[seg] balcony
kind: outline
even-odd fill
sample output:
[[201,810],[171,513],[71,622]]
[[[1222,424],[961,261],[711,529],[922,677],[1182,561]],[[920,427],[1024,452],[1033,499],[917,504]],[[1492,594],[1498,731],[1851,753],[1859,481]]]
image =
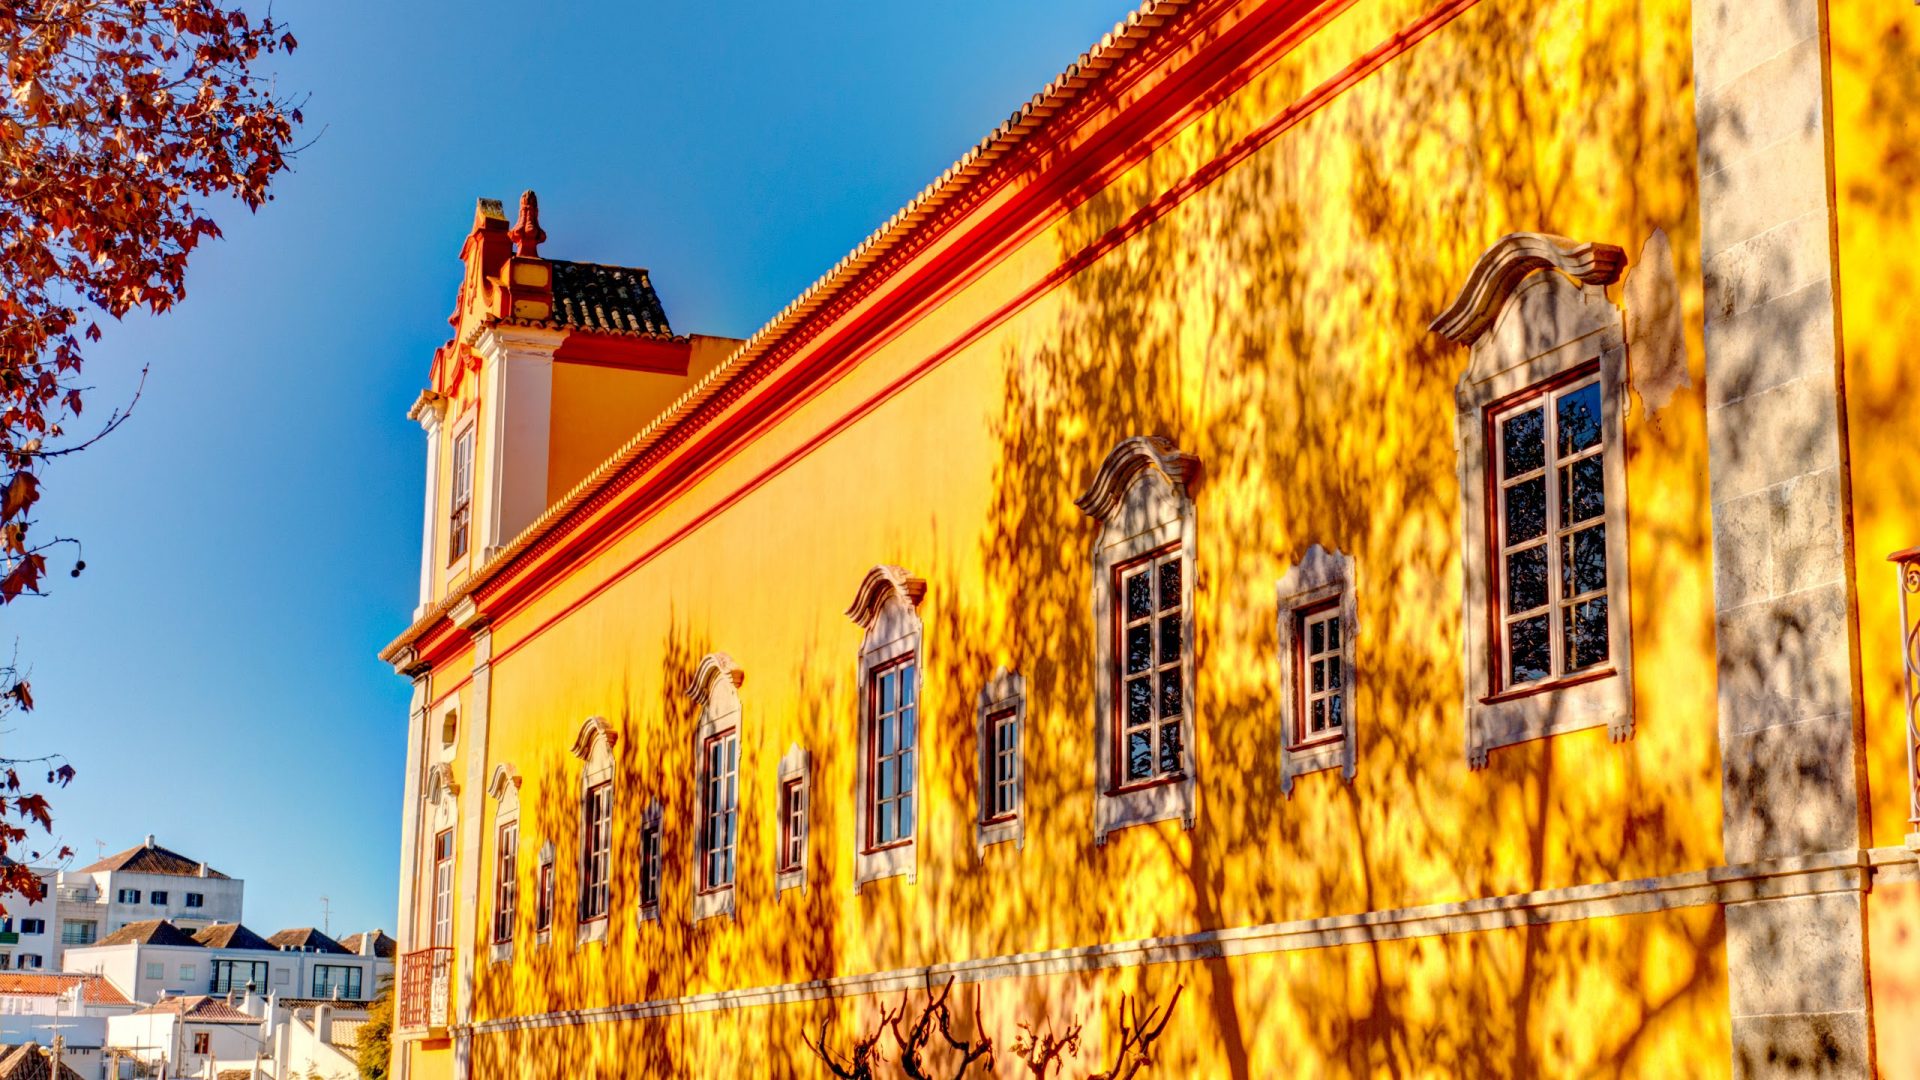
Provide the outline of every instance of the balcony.
[[56,900],[63,902],[92,903],[97,902],[98,892],[88,887],[59,887],[54,890]]
[[397,1004],[397,1025],[400,1030],[436,1035],[444,1032],[448,1025],[451,1011],[450,978],[452,966],[452,948],[443,946],[423,949],[404,954],[401,959],[400,986]]

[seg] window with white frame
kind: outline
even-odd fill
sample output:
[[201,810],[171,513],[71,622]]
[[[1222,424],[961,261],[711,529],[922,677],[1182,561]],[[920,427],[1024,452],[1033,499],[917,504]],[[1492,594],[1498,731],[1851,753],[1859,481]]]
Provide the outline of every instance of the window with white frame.
[[1350,781],[1356,769],[1354,697],[1354,640],[1357,624],[1353,561],[1349,556],[1313,544],[1298,563],[1288,568],[1277,584],[1279,664],[1281,679],[1278,693],[1283,792],[1291,794],[1297,777],[1309,772],[1339,768]]
[[656,802],[649,807],[642,820],[638,843],[640,863],[639,896],[639,914],[642,920],[658,919],[662,886],[664,841],[663,826],[663,808]]
[[919,608],[926,583],[896,566],[877,566],[865,576],[847,615],[864,630],[856,671],[857,732],[855,890],[876,879],[905,875],[911,883],[917,875],[919,749],[918,742],[924,646]]
[[590,717],[582,726],[571,751],[583,762],[581,781],[575,933],[577,942],[604,940],[611,901],[614,799],[614,748],[618,740],[617,732],[603,717]]
[[433,886],[431,914],[431,944],[435,947],[446,947],[452,945],[453,869],[453,829],[445,829],[436,834],[433,846]]
[[1483,767],[1492,748],[1569,731],[1604,725],[1616,741],[1632,736],[1633,715],[1626,558],[1624,407],[1625,345],[1621,311],[1606,297],[1605,286],[1618,279],[1626,255],[1615,246],[1519,232],[1498,240],[1475,264],[1457,300],[1431,324],[1436,333],[1469,348],[1469,362],[1456,390],[1465,588],[1467,749],[1471,765]]
[[150,980],[160,980],[164,979],[164,962],[148,962],[145,966],[145,977]]
[[1100,465],[1076,505],[1100,527],[1092,544],[1092,604],[1094,619],[1094,716],[1097,777],[1094,823],[1096,843],[1121,827],[1176,818],[1191,828],[1195,816],[1193,603],[1196,549],[1192,489],[1200,473],[1199,460],[1161,437],[1136,436],[1119,442]]
[[739,797],[741,706],[739,691],[745,676],[725,652],[703,656],[685,693],[698,710],[695,728],[697,814],[694,841],[692,917],[696,921],[733,911],[739,824]]
[[805,888],[810,806],[809,758],[805,750],[793,743],[782,757],[777,772],[777,811],[779,815],[779,837],[775,863],[776,875],[776,894],[789,888]]
[[997,669],[980,692],[976,709],[976,735],[978,748],[979,806],[976,818],[976,849],[983,852],[988,845],[1010,840],[1018,847],[1024,844],[1024,735],[1026,711],[1023,676],[1003,666]]
[[467,554],[471,543],[472,509],[474,485],[474,450],[475,428],[471,422],[454,437],[452,444],[448,563],[456,563]]
[[495,800],[495,846],[494,850],[492,939],[494,959],[503,959],[511,955],[519,911],[519,892],[517,875],[519,831],[518,827],[520,778],[510,765],[501,762],[495,769],[489,784],[488,794]]
[[545,941],[551,929],[555,907],[555,854],[552,842],[544,844],[540,853],[536,876],[535,929],[541,941]]

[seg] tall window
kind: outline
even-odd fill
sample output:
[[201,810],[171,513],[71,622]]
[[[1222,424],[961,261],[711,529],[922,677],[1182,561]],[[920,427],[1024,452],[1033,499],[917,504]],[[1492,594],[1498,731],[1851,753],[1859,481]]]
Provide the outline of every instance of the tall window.
[[453,830],[447,829],[437,833],[434,842],[433,895],[432,916],[432,945],[436,947],[451,946],[452,939]]
[[1297,613],[1296,647],[1296,723],[1292,738],[1294,748],[1305,748],[1342,737],[1344,729],[1343,656],[1340,607],[1336,599]]
[[256,989],[265,988],[269,964],[264,961],[215,960],[212,964],[212,975],[210,993],[219,994],[246,990],[250,985]]
[[454,438],[451,464],[452,480],[449,520],[449,563],[456,562],[469,551],[473,486],[474,427],[470,424]]
[[663,840],[660,816],[657,812],[650,814],[640,833],[639,848],[641,861],[639,889],[639,904],[643,917],[657,917],[661,891],[662,857]]
[[1018,720],[1016,711],[1010,708],[995,713],[987,719],[990,742],[990,767],[986,797],[989,822],[1009,819],[1018,812]]
[[580,921],[585,922],[604,918],[608,912],[611,842],[612,785],[610,781],[597,784],[587,790],[584,802],[584,821],[581,868]]
[[1117,569],[1115,615],[1119,663],[1113,677],[1119,682],[1116,763],[1121,786],[1139,785],[1177,777],[1186,771],[1182,743],[1184,642],[1182,600],[1182,559],[1178,546],[1157,552]]
[[917,744],[915,658],[910,654],[873,671],[869,681],[871,699],[870,757],[873,782],[869,803],[868,847],[876,848],[911,840],[914,828],[914,757]]
[[1601,387],[1596,365],[1587,365],[1569,378],[1532,389],[1489,410],[1491,467],[1498,472],[1495,537],[1500,652],[1495,657],[1498,688],[1509,689],[1591,671],[1609,660],[1608,604],[1607,501],[1601,420]]
[[187,892],[184,897],[184,906],[188,908],[201,908],[204,904],[204,898],[203,894],[192,892]]
[[324,999],[357,1000],[361,999],[362,981],[362,971],[358,965],[332,965],[320,964],[314,968],[312,986],[312,997]]
[[706,739],[703,752],[705,764],[702,809],[703,834],[702,845],[703,868],[701,884],[704,891],[712,891],[733,885],[738,802],[738,763],[739,741],[737,730],[731,730]]
[[549,930],[552,924],[554,905],[554,866],[551,856],[542,859],[538,868],[536,899],[536,930],[543,933]]
[[512,942],[517,911],[517,821],[500,826],[497,845],[494,941],[499,942]]
[[98,924],[93,920],[63,920],[61,939],[62,945],[82,945],[94,943]]
[[779,803],[781,828],[778,870],[783,873],[798,871],[804,868],[807,824],[807,789],[804,775],[784,780],[781,786]]
[[211,1035],[207,1032],[195,1032],[192,1038],[192,1054],[204,1056],[211,1054]]

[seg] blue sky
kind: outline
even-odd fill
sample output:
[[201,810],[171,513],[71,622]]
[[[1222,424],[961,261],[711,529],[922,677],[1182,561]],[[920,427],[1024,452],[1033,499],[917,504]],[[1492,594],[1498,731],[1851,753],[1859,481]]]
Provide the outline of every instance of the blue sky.
[[362,2],[358,0],[277,0],[302,45],[276,68],[283,88],[307,92],[307,147],[262,214],[220,216],[226,239],[196,254],[186,303],[169,316],[111,325],[88,365],[90,417],[129,395],[143,363],[153,368],[134,420],[99,446],[50,468],[40,530],[83,538],[88,571],[54,578],[54,597],[11,604],[4,617],[32,676],[39,707],[4,734],[9,757],[64,751],[80,774],[55,800],[57,834],[83,863],[156,834],[161,843],[247,880],[247,922],[259,931],[320,923],[325,895],[335,933],[394,925],[407,686],[374,656],[404,626],[417,592],[422,436],[403,414],[423,384],[459,279],[458,250],[478,195],[514,202],[525,187],[539,191],[548,256],[648,266],[676,331],[749,334],[1126,14],[1130,0],[977,0],[964,4]]

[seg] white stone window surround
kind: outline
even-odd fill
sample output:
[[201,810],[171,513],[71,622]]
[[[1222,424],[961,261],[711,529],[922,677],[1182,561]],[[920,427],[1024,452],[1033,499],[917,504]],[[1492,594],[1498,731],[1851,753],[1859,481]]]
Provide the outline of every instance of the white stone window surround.
[[[440,542],[435,557],[444,584],[459,578],[473,565],[480,524],[477,519],[479,470],[478,401],[469,398],[458,416],[442,422],[442,428],[447,431],[447,496],[444,505],[436,507],[437,524],[436,535]],[[461,444],[464,439],[467,443],[467,529],[466,548],[459,556],[452,553],[452,517],[457,503]]]
[[[1097,752],[1097,786],[1094,796],[1094,839],[1098,845],[1115,829],[1176,818],[1192,829],[1197,815],[1197,777],[1195,733],[1193,602],[1197,569],[1193,491],[1201,478],[1201,461],[1161,436],[1132,436],[1115,445],[1075,505],[1101,526],[1092,543],[1091,609],[1094,629],[1094,724]],[[1169,546],[1177,548],[1182,560],[1182,714],[1180,718],[1184,771],[1170,780],[1126,789],[1119,786],[1118,696],[1115,683],[1119,659],[1115,603],[1116,569]]]
[[[1513,233],[1499,239],[1479,258],[1455,302],[1430,325],[1436,333],[1470,349],[1469,363],[1456,388],[1457,462],[1462,502],[1462,562],[1464,586],[1466,752],[1472,768],[1484,767],[1493,748],[1604,725],[1615,742],[1631,737],[1634,726],[1623,416],[1626,352],[1622,312],[1604,294],[1626,264],[1622,248],[1538,233]],[[1502,691],[1495,683],[1491,544],[1488,479],[1492,468],[1488,417],[1503,401],[1591,364],[1597,366],[1601,388],[1610,664],[1602,669]]]
[[[775,853],[775,872],[776,896],[789,889],[798,888],[805,892],[807,883],[807,868],[810,857],[814,791],[810,769],[810,759],[807,750],[793,743],[783,755],[778,765],[775,807],[781,818],[776,833],[780,841]],[[806,802],[803,810],[798,864],[790,868],[784,867],[787,841],[790,835],[785,796],[789,783],[798,782]]]
[[[614,782],[613,748],[618,743],[618,733],[604,717],[592,716],[583,723],[571,751],[584,764],[577,800],[580,812],[575,845],[578,888],[574,906],[575,947],[606,939],[609,919],[606,915],[583,921],[580,917],[581,900],[586,886],[585,867],[588,828],[587,795],[600,784]],[[616,783],[610,790],[610,831],[617,837],[618,790]],[[607,872],[609,893],[616,875],[610,846]],[[608,907],[610,912],[613,898],[609,894]]]
[[441,909],[439,874],[442,860],[438,857],[437,845],[440,835],[457,836],[459,786],[450,763],[438,762],[428,767],[424,791],[423,821],[428,857],[424,865],[425,875],[423,887],[427,902],[418,914],[425,918],[426,932],[418,937],[434,945],[450,945],[452,940],[441,941],[437,924],[444,913],[451,933],[453,891],[450,884],[445,898],[446,910]]
[[[883,565],[874,567],[864,578],[846,614],[864,630],[857,666],[856,797],[854,860],[854,893],[870,881],[905,875],[909,884],[917,882],[917,852],[924,806],[921,763],[924,756],[919,735],[924,726],[924,676],[926,661],[919,607],[927,584],[898,566]],[[913,821],[909,838],[876,849],[870,843],[872,711],[871,673],[896,664],[911,655],[915,669],[912,682],[916,712],[916,742],[913,760]]]
[[[1355,640],[1358,630],[1354,561],[1349,555],[1314,544],[1281,577],[1276,585],[1277,605],[1278,657],[1280,662],[1279,715],[1282,756],[1281,790],[1291,796],[1297,777],[1310,772],[1339,768],[1350,783],[1357,767]],[[1338,735],[1304,745],[1299,734],[1303,729],[1302,704],[1302,672],[1299,667],[1301,614],[1334,602],[1341,634],[1340,659],[1343,720]]]
[[[1027,814],[1025,791],[1027,720],[1024,677],[1002,665],[981,689],[976,710],[976,732],[978,752],[977,772],[980,784],[979,807],[976,816],[976,849],[981,854],[991,845],[1012,840],[1017,850],[1023,849]],[[1015,735],[1013,789],[1013,812],[999,817],[992,816],[998,748],[992,720],[1011,712]]]
[[745,771],[740,758],[736,757],[734,812],[734,859],[733,880],[713,889],[703,888],[706,872],[706,819],[709,770],[706,743],[731,731],[736,737],[736,755],[744,746],[739,689],[744,683],[745,674],[725,652],[710,653],[699,662],[686,694],[700,711],[692,744],[697,769],[694,781],[696,820],[692,838],[693,874],[689,875],[692,920],[696,923],[715,916],[733,916],[735,912],[742,813],[739,778]]
[[[556,850],[552,840],[546,840],[541,847],[536,865],[533,921],[536,929],[535,940],[537,944],[545,945],[551,941],[552,925],[557,906]],[[539,906],[544,902],[547,906],[548,921],[543,927],[539,921]]]
[[[636,925],[659,921],[661,908],[660,899],[664,877],[665,839],[663,824],[664,809],[659,799],[654,799],[641,814],[639,834],[640,840],[638,855],[640,860],[638,890],[636,901]],[[645,839],[650,829],[659,831],[657,860],[648,858]],[[646,885],[645,878],[650,872],[659,875],[653,883],[654,899],[649,903],[645,897]]]
[[[519,791],[522,778],[509,764],[501,763],[496,766],[489,783],[487,794],[496,801],[496,812],[494,824],[494,842],[498,845],[503,829],[510,825],[518,826],[520,811]],[[490,926],[491,958],[494,962],[511,962],[514,950],[514,936],[500,941],[496,926]],[[493,898],[497,905],[500,891],[497,875],[503,870],[499,864],[499,853],[496,849],[494,863],[495,875]],[[522,905],[516,879],[515,884],[516,899],[513,931],[517,934]],[[505,872],[517,875],[519,861],[517,846],[512,864],[505,868]]]

